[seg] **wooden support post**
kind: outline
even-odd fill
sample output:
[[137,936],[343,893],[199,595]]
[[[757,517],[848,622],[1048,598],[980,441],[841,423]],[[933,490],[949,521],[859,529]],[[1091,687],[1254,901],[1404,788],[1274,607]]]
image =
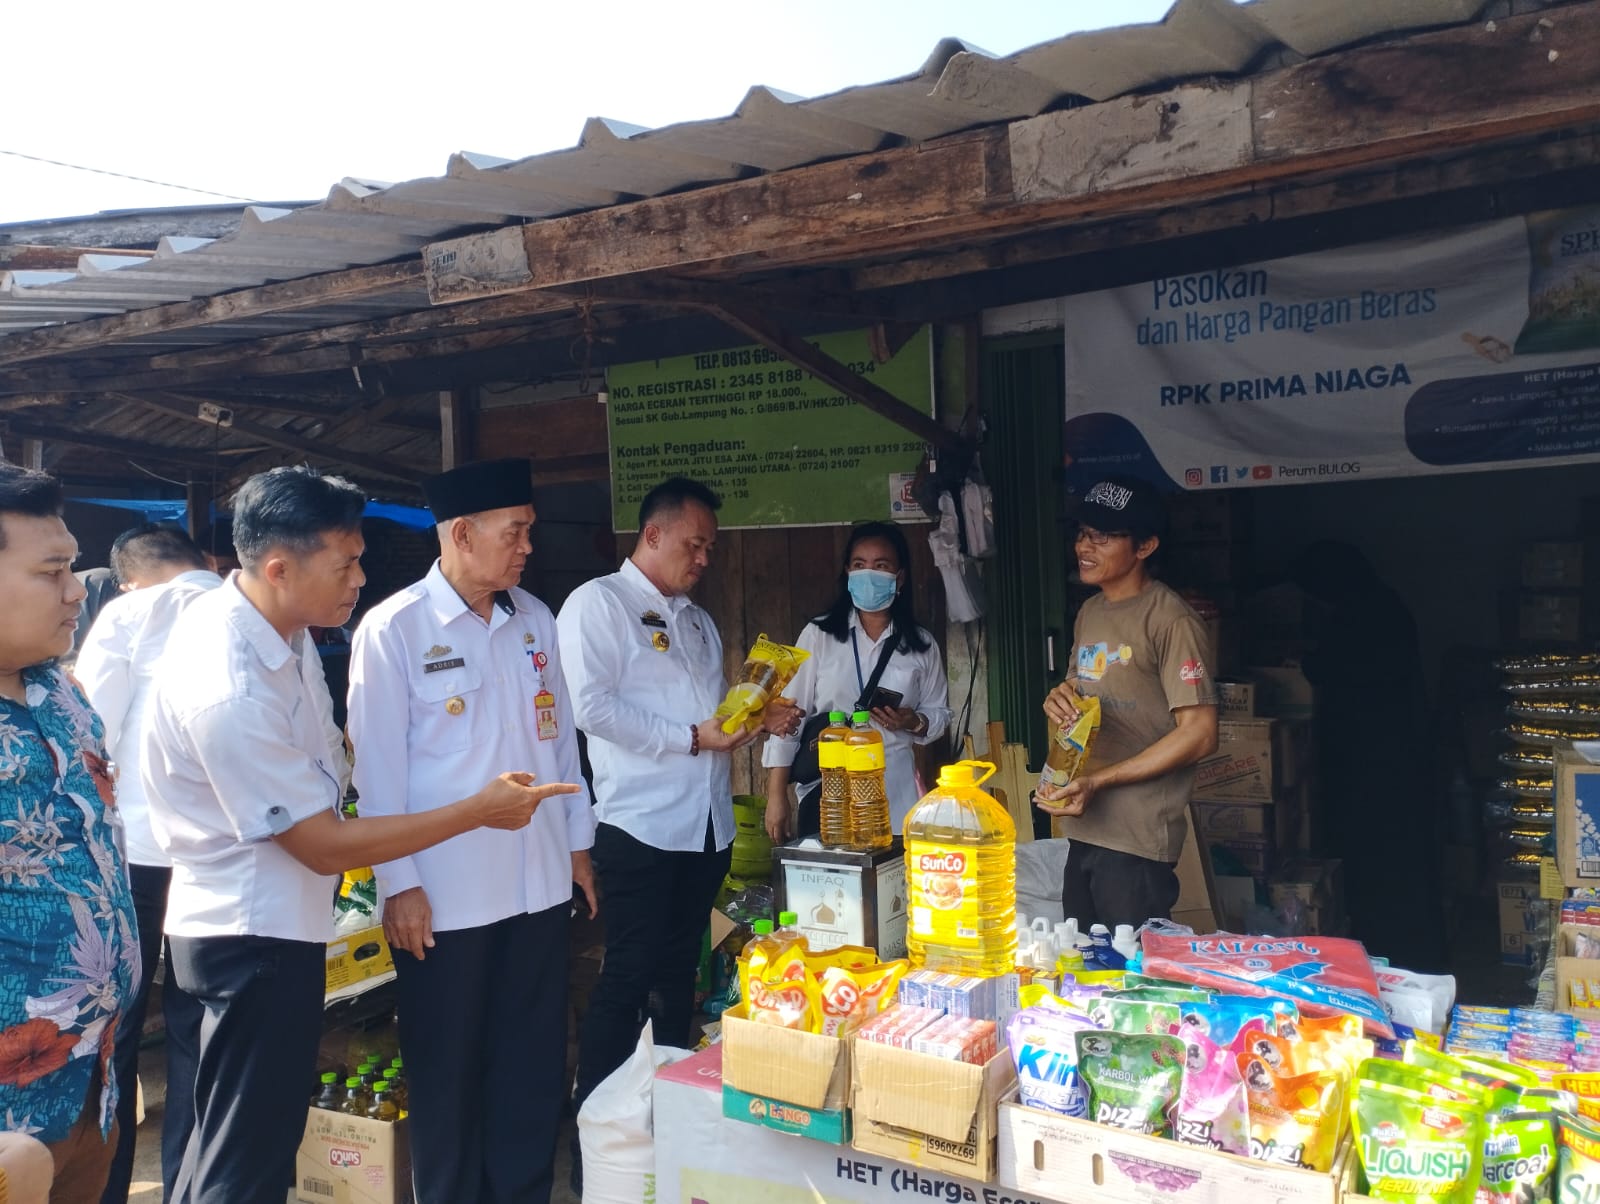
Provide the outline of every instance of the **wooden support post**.
[[441,455],[442,470],[449,471],[473,459],[473,419],[476,397],[472,389],[459,388],[439,392]]
[[210,509],[215,496],[211,481],[191,476],[186,489],[187,529],[191,537],[197,539],[210,521]]
[[19,465],[23,467],[36,471],[43,471],[44,449],[43,439],[35,438],[24,438],[21,442]]

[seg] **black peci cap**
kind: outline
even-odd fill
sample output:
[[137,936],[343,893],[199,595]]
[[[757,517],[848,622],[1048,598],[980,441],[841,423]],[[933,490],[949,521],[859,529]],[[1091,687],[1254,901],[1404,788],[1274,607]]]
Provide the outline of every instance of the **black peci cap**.
[[437,522],[492,510],[533,504],[533,494],[530,461],[521,457],[471,463],[424,480],[422,486],[428,506]]
[[1147,482],[1131,478],[1112,478],[1095,483],[1072,510],[1071,518],[1079,525],[1106,533],[1128,533],[1142,538],[1163,537],[1168,529],[1167,505],[1158,490]]

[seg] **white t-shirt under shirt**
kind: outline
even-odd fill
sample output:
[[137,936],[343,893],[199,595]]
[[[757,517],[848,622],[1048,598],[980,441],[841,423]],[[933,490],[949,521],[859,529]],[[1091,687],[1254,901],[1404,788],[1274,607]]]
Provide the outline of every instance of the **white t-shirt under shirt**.
[[[1098,594],[1083,604],[1075,626],[1075,661],[1072,671],[1081,694],[1101,699],[1102,723],[1088,768],[1089,773],[1139,754],[1176,728],[1175,709],[1216,703],[1210,638],[1203,621],[1176,592],[1162,582],[1152,582],[1134,598],[1111,603]],[[1160,862],[1175,863],[1182,854],[1194,769],[1186,768],[1146,782],[1103,789],[1094,794],[1082,816],[1061,818],[1060,832],[1071,839]]]

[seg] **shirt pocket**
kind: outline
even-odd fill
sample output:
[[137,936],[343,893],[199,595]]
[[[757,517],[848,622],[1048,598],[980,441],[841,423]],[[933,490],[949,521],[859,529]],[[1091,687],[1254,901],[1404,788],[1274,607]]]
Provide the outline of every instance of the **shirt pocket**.
[[424,676],[413,682],[412,723],[412,747],[421,753],[464,751],[473,744],[473,732],[483,720],[488,699],[479,670],[462,667]]

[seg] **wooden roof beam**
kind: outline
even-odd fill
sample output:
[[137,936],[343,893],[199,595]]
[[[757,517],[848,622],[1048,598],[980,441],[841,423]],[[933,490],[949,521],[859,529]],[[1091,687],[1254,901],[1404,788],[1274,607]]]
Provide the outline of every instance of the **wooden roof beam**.
[[153,460],[208,472],[214,467],[213,457],[208,453],[192,449],[168,447],[106,435],[69,425],[57,426],[45,422],[23,421],[7,416],[1,425],[13,436],[64,444],[133,458]]
[[432,244],[423,250],[430,298],[437,302],[582,284],[612,277],[693,268],[704,271],[859,261],[913,248],[920,250],[1219,199],[1288,180],[1355,172],[1586,125],[1600,119],[1600,0],[1349,50],[1255,77],[1178,86],[1160,94],[1125,97],[915,146],[874,153]]

